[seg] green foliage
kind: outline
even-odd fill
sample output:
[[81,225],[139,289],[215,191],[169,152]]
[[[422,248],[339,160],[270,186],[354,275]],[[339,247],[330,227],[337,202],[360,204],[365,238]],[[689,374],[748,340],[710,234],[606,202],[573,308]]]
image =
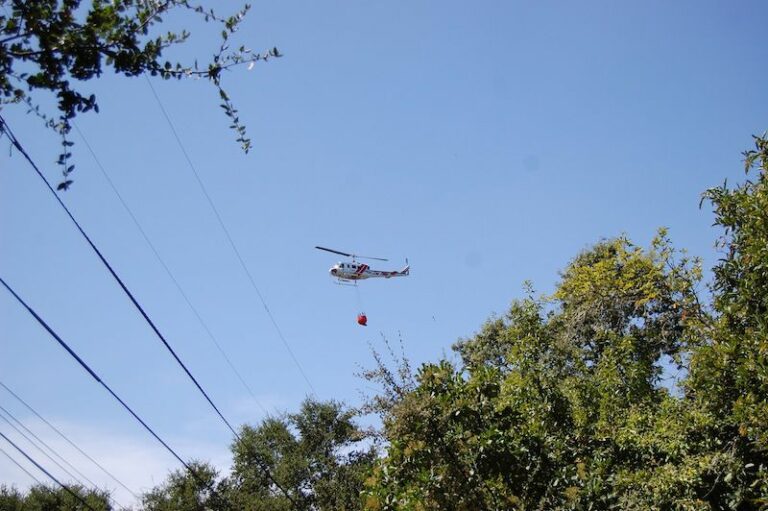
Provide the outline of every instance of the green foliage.
[[3,483],[0,487],[0,510],[7,511],[22,511],[23,507],[24,497],[16,488],[6,486]]
[[[190,77],[208,78],[218,90],[222,108],[229,119],[243,150],[248,153],[251,142],[230,98],[222,86],[223,71],[242,64],[251,65],[256,62],[282,56],[276,48],[258,54],[243,46],[230,48],[231,39],[250,7],[246,5],[232,16],[220,17],[214,11],[184,0],[93,0],[88,7],[82,6],[80,0],[0,0],[0,107],[10,104],[24,103],[62,136],[63,149],[58,162],[62,167],[64,179],[59,188],[67,188],[72,181],[68,178],[74,167],[69,164],[69,148],[72,144],[67,138],[73,120],[78,114],[98,109],[96,97],[85,90],[85,82],[99,77],[107,68],[127,77],[147,75],[178,79]],[[221,42],[208,64],[172,62],[162,58],[165,51],[188,40],[190,33],[186,30],[160,32],[165,23],[162,17],[176,10],[191,12],[206,22],[217,23],[221,28]],[[57,103],[57,117],[42,109],[34,96],[42,90],[53,94]]]
[[757,169],[757,177],[731,190],[725,185],[707,191],[704,198],[713,203],[717,225],[724,227],[724,233],[718,244],[726,253],[714,268],[715,279],[712,288],[717,319],[709,331],[709,341],[693,354],[691,361],[691,376],[688,383],[689,392],[696,397],[698,405],[716,415],[721,423],[720,437],[728,451],[733,453],[738,462],[728,474],[731,480],[751,482],[744,494],[768,507],[768,373],[768,139],[755,136],[755,149],[744,153],[746,173]]
[[101,491],[86,490],[78,486],[68,486],[68,491],[59,487],[36,485],[31,488],[24,494],[15,489],[1,485],[0,490],[0,510],[5,511],[81,511],[89,508],[83,505],[83,501],[95,511],[110,511],[114,508],[110,504],[109,494]]
[[247,426],[242,429],[241,439],[233,445],[234,463],[232,476],[236,507],[241,509],[259,503],[254,509],[294,509],[284,495],[272,489],[264,471],[265,467],[303,510],[347,510],[360,509],[360,495],[365,477],[375,458],[374,448],[359,445],[365,436],[352,422],[353,412],[343,409],[339,403],[306,400],[298,413],[289,415],[282,419],[266,419],[258,429]]
[[319,402],[307,399],[299,412],[279,418],[267,418],[257,427],[243,426],[239,439],[231,446],[234,458],[231,476],[221,479],[210,466],[194,463],[194,475],[186,471],[178,471],[170,475],[167,482],[144,496],[143,508],[148,511],[203,511],[246,510],[250,511],[353,510],[361,509],[362,504],[360,495],[366,478],[375,460],[375,452],[370,445],[360,444],[366,438],[353,421],[353,413],[335,402]]
[[604,241],[576,257],[563,273],[555,294],[543,298],[529,297],[513,303],[505,317],[489,319],[478,334],[455,345],[463,363],[457,368],[446,362],[424,365],[417,374],[417,387],[394,405],[384,430],[390,449],[369,483],[366,502],[369,509],[706,509],[744,506],[755,495],[744,488],[753,481],[743,469],[737,452],[731,451],[719,436],[718,418],[689,398],[672,394],[661,382],[663,360],[674,360],[682,366],[692,350],[705,343],[701,338],[711,320],[700,305],[694,289],[702,276],[698,262],[674,251],[663,229],[647,250],[636,246],[625,237]]
[[210,466],[200,463],[190,463],[193,474],[185,470],[177,470],[170,475],[165,483],[144,495],[142,499],[144,509],[154,511],[198,511],[226,509],[226,483],[217,483],[217,472]]

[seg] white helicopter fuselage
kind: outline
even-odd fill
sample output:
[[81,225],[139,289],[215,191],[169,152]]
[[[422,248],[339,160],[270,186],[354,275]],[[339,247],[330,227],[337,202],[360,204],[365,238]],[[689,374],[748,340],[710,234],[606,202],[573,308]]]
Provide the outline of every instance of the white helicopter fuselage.
[[407,264],[402,270],[388,271],[373,270],[366,263],[352,262],[339,262],[329,269],[330,276],[345,281],[355,281],[379,277],[386,278],[408,276],[410,267]]

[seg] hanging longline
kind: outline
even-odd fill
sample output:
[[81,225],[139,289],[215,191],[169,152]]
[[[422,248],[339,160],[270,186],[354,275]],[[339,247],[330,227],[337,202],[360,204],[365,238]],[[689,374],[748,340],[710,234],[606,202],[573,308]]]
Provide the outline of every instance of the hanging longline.
[[355,285],[354,287],[355,289],[357,305],[357,310],[359,311],[357,317],[357,323],[362,326],[367,326],[367,317],[365,313],[359,289],[359,286]]

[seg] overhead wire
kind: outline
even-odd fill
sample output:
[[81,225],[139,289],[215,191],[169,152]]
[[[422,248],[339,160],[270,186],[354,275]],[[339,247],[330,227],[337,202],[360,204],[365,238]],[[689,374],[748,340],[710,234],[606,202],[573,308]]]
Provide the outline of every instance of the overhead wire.
[[140,499],[139,495],[129,488],[119,479],[110,472],[80,448],[58,429],[43,417],[25,401],[0,380],[0,386],[6,390],[10,394],[43,422],[49,426],[54,431],[71,446],[77,450],[82,455],[90,461],[114,481],[129,493],[136,499]]
[[37,445],[33,442],[17,427],[7,419],[4,415],[0,414],[0,418],[1,418],[7,423],[21,436],[29,443],[34,447],[50,461],[53,463],[61,470],[72,480],[77,482],[80,486],[87,487],[84,483],[44,451]]
[[127,203],[102,164],[84,134],[77,125],[73,124],[75,128],[105,179],[143,238],[159,263],[163,268],[210,339],[224,359],[229,367],[265,415],[269,416],[270,414],[257,398],[254,392],[237,369],[197,309],[192,303],[189,297],[152,242],[139,221]]
[[16,149],[22,154],[45,184],[48,189],[84,238],[136,308],[158,338],[177,362],[217,414],[234,435],[238,436],[236,431],[214,403],[187,367],[181,360],[146,312],[94,243],[87,234],[58,195],[49,182],[15,136],[4,118],[0,114],[0,128],[7,136]]
[[[92,481],[75,467],[28,428],[11,413],[0,405],[0,417],[6,422],[31,445],[34,447],[48,459],[67,474],[71,479],[75,481],[83,488],[89,488],[98,491],[102,490]],[[61,461],[78,474],[79,478],[73,474],[54,459],[24,433],[6,418],[3,414],[7,415],[27,433]],[[125,510],[126,508],[115,501],[111,494],[107,494],[107,498],[116,506]],[[80,478],[84,479],[90,484],[86,485]]]
[[[84,480],[89,483],[92,487],[97,488],[98,486],[69,462],[65,459],[57,452],[28,428],[4,407],[0,406],[0,416],[7,422],[22,436],[31,444],[35,446],[41,452],[81,485],[86,486],[83,481]],[[74,475],[54,460],[7,419],[3,414],[9,417],[28,434],[76,473],[79,477],[74,476]]]
[[41,465],[31,457],[4,434],[0,430],[0,437],[4,438],[5,440],[29,461],[67,492],[78,500],[89,509],[92,511],[96,511],[93,507],[86,502],[83,498],[61,482]]
[[0,282],[11,294],[58,343],[71,356],[75,359],[86,372],[101,385],[158,441],[189,471],[193,472],[190,466],[150,427],[98,376],[96,372],[89,367],[77,354],[16,292],[6,282],[1,276]]
[[247,278],[259,299],[277,334],[312,393],[316,394],[315,389],[269,308],[264,297],[258,287],[253,276],[247,266],[211,196],[208,192],[179,135],[173,123],[160,98],[148,77],[146,80],[159,107],[172,132],[177,143],[183,155],[214,215]]
[[4,450],[0,447],[0,451],[12,462],[21,470],[28,476],[40,485],[42,486],[43,484],[38,478],[31,473],[23,466],[11,456]]
[[[37,321],[80,365],[85,370],[117,400],[141,425],[179,461],[196,480],[200,481],[199,477],[189,464],[185,461],[115,393],[69,346],[11,287],[1,276],[0,282],[11,294]],[[262,460],[257,457],[257,462],[260,468],[271,482],[278,488],[291,503],[295,509],[299,509],[296,501],[274,477],[271,472]],[[239,441],[242,438],[235,432],[235,436]]]

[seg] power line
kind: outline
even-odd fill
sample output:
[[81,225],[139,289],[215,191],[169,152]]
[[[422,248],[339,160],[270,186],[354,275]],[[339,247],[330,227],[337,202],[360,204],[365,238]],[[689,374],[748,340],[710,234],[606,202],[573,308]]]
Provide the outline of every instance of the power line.
[[[0,417],[8,423],[13,429],[47,458],[74,480],[83,488],[87,488],[87,485],[80,479],[70,472],[54,459],[24,433],[21,431],[3,415],[3,413],[9,417],[49,451],[90,484],[92,489],[99,490],[99,486],[92,481],[35,434],[6,409],[0,406]],[[114,500],[111,495],[106,495],[109,500],[119,508],[126,509]]]
[[20,448],[17,445],[1,432],[0,435],[12,446],[23,455],[26,459],[32,463],[41,471],[84,505],[92,511],[96,511],[93,507],[88,504],[84,499],[58,480],[36,461]]
[[[200,480],[196,472],[164,441],[98,376],[68,345],[15,291],[0,276],[0,282],[13,296],[38,322],[81,366],[85,370],[115,398],[145,429],[169,451],[189,472],[199,482],[206,482]],[[269,469],[261,459],[256,454],[256,461],[269,480],[276,486],[293,505],[295,509],[299,508],[297,502],[276,480]],[[241,440],[241,438],[235,431],[235,436],[237,440]]]
[[30,164],[74,224],[78,230],[91,247],[130,300],[140,313],[159,339],[205,398],[221,419],[236,437],[237,433],[186,366],[181,360],[140,304],[99,250],[77,221],[37,166],[12,132],[4,119],[0,114],[0,129],[8,135],[11,142]]
[[85,144],[100,171],[139,231],[145,241],[166,273],[169,277],[211,340],[233,372],[248,392],[265,415],[269,416],[269,412],[265,408],[259,401],[251,388],[235,367],[231,360],[222,347],[207,324],[191,301],[170,269],[163,259],[154,245],[151,241],[135,215],[122,196],[103,166],[83,133],[76,124],[73,125]]
[[191,170],[218,222],[239,263],[249,280],[278,335],[282,342],[305,381],[311,390],[313,394],[317,394],[312,384],[275,319],[237,247],[222,218],[184,146],[176,129],[159,96],[152,85],[151,81],[147,78],[147,82],[159,106],[161,111],[167,122]]
[[40,485],[42,486],[43,484],[39,479],[32,474],[17,461],[5,451],[0,447],[0,451],[8,458],[20,469],[28,476]]
[[190,466],[164,441],[98,376],[68,345],[50,326],[28,305],[23,300],[0,276],[0,282],[13,296],[38,322],[81,366],[85,370],[115,398],[145,429],[169,451],[181,464],[191,472],[193,472]]
[[71,479],[75,481],[80,485],[84,487],[86,486],[83,482],[70,472],[33,442],[17,427],[7,419],[4,415],[0,414],[0,418],[1,418],[7,423],[20,435],[32,445],[49,460],[54,463],[57,467],[66,473]]
[[86,486],[83,481],[74,475],[62,466],[44,451],[27,436],[23,433],[2,414],[4,414],[9,417],[25,431],[47,449],[51,453],[73,470],[81,478],[88,482],[93,488],[99,487],[83,474],[76,468],[30,430],[5,408],[0,405],[0,417],[13,427],[17,432],[55,464],[81,485]]
[[0,385],[15,398],[42,421],[46,424],[70,445],[100,469],[108,476],[117,483],[124,489],[132,495],[135,499],[139,500],[141,498],[106,469],[81,449],[59,430],[50,423],[14,392],[2,382],[0,380]]

